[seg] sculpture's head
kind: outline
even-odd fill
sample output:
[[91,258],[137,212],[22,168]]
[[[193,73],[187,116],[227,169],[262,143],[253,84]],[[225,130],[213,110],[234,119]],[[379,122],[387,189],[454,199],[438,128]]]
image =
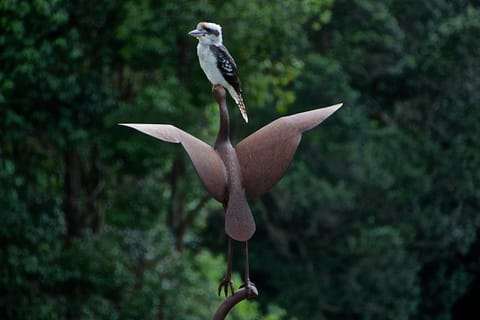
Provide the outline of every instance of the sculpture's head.
[[215,85],[213,88],[213,94],[218,104],[225,104],[226,102],[226,92],[223,86],[219,85]]

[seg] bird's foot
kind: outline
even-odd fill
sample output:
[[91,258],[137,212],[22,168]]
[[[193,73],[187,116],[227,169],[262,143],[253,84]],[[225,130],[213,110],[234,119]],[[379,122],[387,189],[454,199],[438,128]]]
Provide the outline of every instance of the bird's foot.
[[240,286],[240,289],[244,287],[247,292],[247,298],[249,299],[254,298],[258,296],[258,291],[254,283],[249,280],[247,280],[244,284]]
[[235,293],[234,289],[233,282],[231,279],[231,277],[226,276],[226,277],[222,279],[219,285],[218,290],[218,294],[220,297],[222,290],[227,298],[229,289],[232,295]]

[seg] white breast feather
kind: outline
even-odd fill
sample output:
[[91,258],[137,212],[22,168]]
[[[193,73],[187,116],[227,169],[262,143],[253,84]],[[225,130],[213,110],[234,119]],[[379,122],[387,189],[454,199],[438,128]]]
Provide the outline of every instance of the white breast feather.
[[[233,87],[226,81],[220,72],[217,66],[217,60],[213,53],[208,46],[199,43],[197,46],[197,52],[199,59],[200,65],[210,82],[214,85],[221,85],[227,89],[230,94],[237,103],[238,100],[238,95],[235,91]],[[231,67],[233,72],[233,68],[231,65]]]

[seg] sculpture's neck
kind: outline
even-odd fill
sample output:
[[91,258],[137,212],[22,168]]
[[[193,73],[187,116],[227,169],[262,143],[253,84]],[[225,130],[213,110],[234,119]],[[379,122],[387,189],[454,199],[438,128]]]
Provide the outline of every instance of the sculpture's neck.
[[217,137],[215,144],[215,148],[221,144],[229,141],[229,116],[226,104],[226,98],[225,89],[218,85],[213,88],[215,98],[219,106],[220,118],[220,122],[219,129]]

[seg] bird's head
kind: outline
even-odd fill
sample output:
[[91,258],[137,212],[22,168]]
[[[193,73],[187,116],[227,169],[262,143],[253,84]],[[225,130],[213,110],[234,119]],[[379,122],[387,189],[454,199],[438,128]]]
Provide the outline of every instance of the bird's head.
[[189,32],[189,35],[195,37],[202,43],[207,45],[214,44],[222,44],[222,29],[220,25],[210,22],[199,22],[196,29]]

